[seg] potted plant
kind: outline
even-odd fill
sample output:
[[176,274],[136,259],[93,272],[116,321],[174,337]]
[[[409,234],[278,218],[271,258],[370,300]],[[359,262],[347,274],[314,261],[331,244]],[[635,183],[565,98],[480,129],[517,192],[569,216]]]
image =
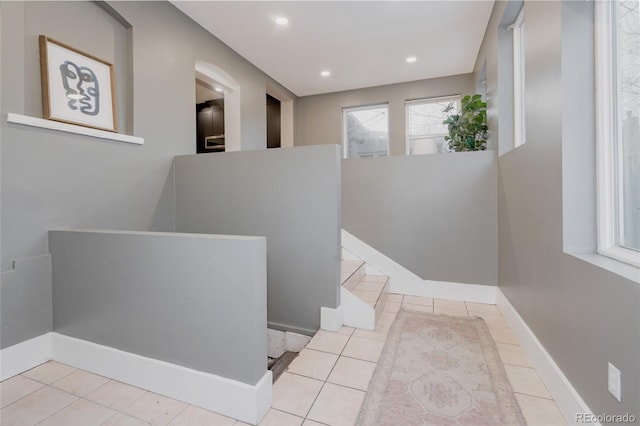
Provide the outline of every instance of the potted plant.
[[[448,125],[449,135],[444,137],[446,146],[451,150],[458,152],[486,150],[487,133],[486,102],[482,101],[481,95],[477,94],[471,96],[464,96],[461,101],[461,108],[458,113],[450,114],[442,123]],[[451,113],[454,109],[454,104],[450,103],[444,110],[445,113]]]

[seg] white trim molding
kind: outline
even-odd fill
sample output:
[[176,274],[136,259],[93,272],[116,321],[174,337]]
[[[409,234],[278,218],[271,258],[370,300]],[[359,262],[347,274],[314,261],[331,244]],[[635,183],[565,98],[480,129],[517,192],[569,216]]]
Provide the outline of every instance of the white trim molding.
[[52,352],[54,360],[91,372],[176,399],[255,425],[262,419],[271,405],[272,397],[272,371],[267,371],[257,384],[252,386],[244,383],[177,365],[56,333],[52,333]]
[[495,303],[496,291],[497,287],[485,285],[425,280],[413,273],[383,254],[343,229],[341,235],[343,248],[366,262],[367,267],[371,267],[390,278],[389,292],[417,296],[441,298],[491,304]]
[[342,304],[336,308],[321,307],[321,329],[331,331],[339,331],[343,325],[343,309]]
[[144,138],[107,131],[90,128],[61,122],[33,117],[12,113],[7,113],[7,122],[17,124],[76,134],[88,136],[103,139],[140,145],[144,145]]
[[[576,413],[593,413],[585,403],[559,367],[516,310],[498,287],[496,294],[496,304],[506,320],[532,364],[546,386],[565,418],[569,424],[576,424]],[[600,425],[600,423],[580,423],[585,424]]]
[[54,333],[50,332],[42,335],[0,350],[0,381],[1,381],[22,373],[48,361],[52,359],[52,337]]
[[272,403],[272,373],[268,370],[254,386],[208,373],[131,353],[53,332],[51,332],[4,349],[0,350],[0,365],[1,381],[16,375],[49,361],[53,360],[182,401],[255,425],[265,416]]

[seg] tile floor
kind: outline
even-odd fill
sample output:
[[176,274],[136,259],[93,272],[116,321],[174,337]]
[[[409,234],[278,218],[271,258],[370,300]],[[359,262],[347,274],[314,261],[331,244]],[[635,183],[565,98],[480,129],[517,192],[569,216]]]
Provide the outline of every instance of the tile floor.
[[[273,405],[260,424],[272,426],[354,425],[390,327],[401,304],[415,310],[463,316],[480,316],[485,320],[496,342],[508,376],[529,426],[566,425],[565,421],[545,386],[531,365],[498,309],[493,305],[390,294],[376,331],[369,331],[344,327],[340,332],[319,331],[273,387]],[[153,425],[191,426],[244,425],[244,423],[200,408],[52,361],[0,383],[0,425],[126,426]]]

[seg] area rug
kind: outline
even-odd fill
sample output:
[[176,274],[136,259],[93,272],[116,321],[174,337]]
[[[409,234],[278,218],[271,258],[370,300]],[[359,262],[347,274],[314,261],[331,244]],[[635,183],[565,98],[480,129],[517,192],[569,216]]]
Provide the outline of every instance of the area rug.
[[362,426],[463,425],[467,426],[526,425],[501,361],[495,344],[484,321],[480,318],[468,318],[429,314],[402,309],[398,314],[390,332],[364,401],[357,424]]

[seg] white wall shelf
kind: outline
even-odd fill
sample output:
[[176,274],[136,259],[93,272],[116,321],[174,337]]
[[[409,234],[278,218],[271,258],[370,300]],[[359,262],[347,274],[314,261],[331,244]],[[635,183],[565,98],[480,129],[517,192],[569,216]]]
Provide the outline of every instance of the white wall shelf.
[[89,136],[104,139],[140,145],[144,145],[144,138],[90,128],[82,126],[70,124],[12,113],[7,113],[7,122],[11,123],[54,130],[69,133]]

